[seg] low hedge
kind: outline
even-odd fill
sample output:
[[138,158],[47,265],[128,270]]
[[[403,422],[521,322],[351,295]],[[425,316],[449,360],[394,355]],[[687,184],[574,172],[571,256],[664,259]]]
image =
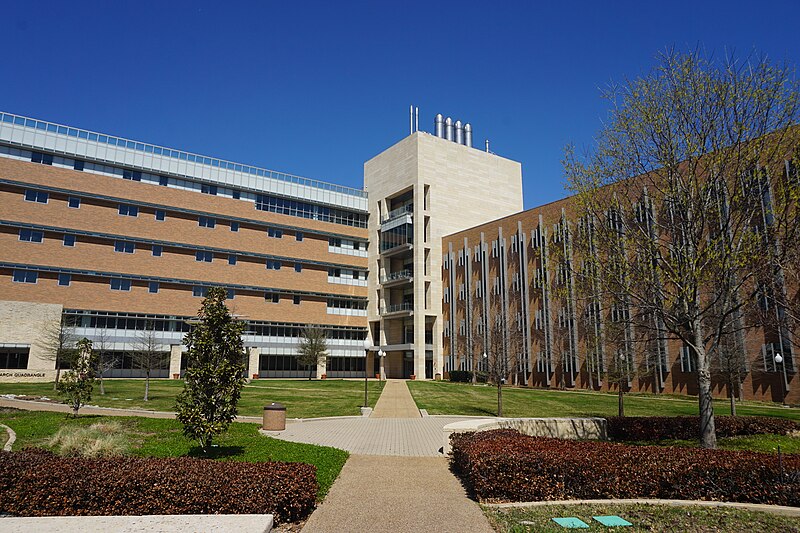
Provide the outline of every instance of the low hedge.
[[43,450],[26,449],[16,452],[0,453],[0,513],[16,516],[224,514],[273,514],[276,522],[295,521],[306,517],[314,508],[317,491],[316,467],[310,464],[271,462],[254,463],[186,458],[142,458],[132,457],[98,458],[62,457]]
[[[699,430],[700,424],[698,416],[681,416],[677,417],[607,417],[607,432],[609,439],[617,441],[657,441],[670,439],[694,440],[699,439]],[[778,434],[783,435],[800,429],[800,423],[791,420],[773,417],[753,416],[714,416],[717,437],[728,437],[764,434]]]
[[577,441],[525,436],[513,430],[495,430],[485,432],[452,434],[451,465],[477,498],[484,501],[526,501],[623,498],[650,498],[747,502],[796,506],[800,505],[800,455],[783,456],[784,473],[782,478],[776,457],[759,453],[668,447],[637,446],[597,441]]
[[[457,370],[453,370],[449,372],[448,378],[450,382],[468,383],[472,382],[473,375],[472,371]],[[478,371],[476,381],[484,384],[487,380],[487,373]]]

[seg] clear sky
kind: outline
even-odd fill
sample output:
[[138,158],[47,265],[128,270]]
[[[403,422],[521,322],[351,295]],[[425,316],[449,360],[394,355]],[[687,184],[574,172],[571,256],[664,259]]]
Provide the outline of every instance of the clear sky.
[[476,146],[490,138],[492,152],[522,162],[526,209],[565,195],[561,159],[565,143],[589,146],[608,108],[599,96],[601,86],[649,71],[658,52],[673,46],[683,50],[700,46],[717,55],[733,50],[744,57],[755,48],[775,60],[800,63],[800,1],[546,1],[418,2],[410,0],[349,2],[345,0],[230,2],[27,0],[4,5],[0,41],[4,54],[0,86],[0,109],[12,112],[360,188],[364,162],[408,134],[408,106],[420,107],[420,128],[430,132],[436,112],[473,123]]

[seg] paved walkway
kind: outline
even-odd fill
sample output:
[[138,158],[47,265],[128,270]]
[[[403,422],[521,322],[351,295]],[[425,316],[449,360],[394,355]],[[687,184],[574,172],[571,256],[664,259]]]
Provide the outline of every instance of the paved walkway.
[[370,418],[411,418],[409,419],[421,418],[419,410],[404,380],[389,379],[386,383],[373,412]]
[[422,458],[365,456],[351,455],[325,500],[310,517],[303,529],[303,533],[366,532],[431,532],[444,533],[453,532],[488,533],[492,531],[478,504],[468,499],[461,484],[448,470],[447,459],[428,457]]

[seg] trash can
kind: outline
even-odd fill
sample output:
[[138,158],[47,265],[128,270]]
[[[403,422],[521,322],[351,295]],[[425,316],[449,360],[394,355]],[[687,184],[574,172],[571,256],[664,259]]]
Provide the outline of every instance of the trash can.
[[262,429],[269,431],[281,431],[285,430],[286,410],[285,406],[279,403],[272,402],[271,404],[264,406]]

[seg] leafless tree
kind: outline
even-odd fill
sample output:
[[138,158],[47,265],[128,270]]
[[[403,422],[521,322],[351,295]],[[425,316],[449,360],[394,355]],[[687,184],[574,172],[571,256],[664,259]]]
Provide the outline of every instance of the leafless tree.
[[105,391],[103,377],[105,373],[113,369],[118,364],[120,359],[116,352],[112,350],[112,339],[107,329],[104,328],[95,334],[93,344],[96,356],[95,360],[97,380],[100,386],[100,394],[105,396]]
[[76,355],[76,344],[79,339],[75,332],[74,324],[66,314],[62,312],[59,317],[55,317],[44,326],[39,339],[39,344],[42,349],[44,357],[50,360],[54,361],[56,372],[53,390],[56,390],[61,374],[61,368],[65,363],[69,364],[73,361]]
[[147,321],[144,329],[137,332],[136,338],[133,344],[134,349],[131,353],[132,360],[134,368],[139,368],[145,371],[145,382],[144,401],[149,401],[149,390],[152,371],[159,368],[168,360],[169,354],[164,352],[162,343],[158,338],[152,321]]

